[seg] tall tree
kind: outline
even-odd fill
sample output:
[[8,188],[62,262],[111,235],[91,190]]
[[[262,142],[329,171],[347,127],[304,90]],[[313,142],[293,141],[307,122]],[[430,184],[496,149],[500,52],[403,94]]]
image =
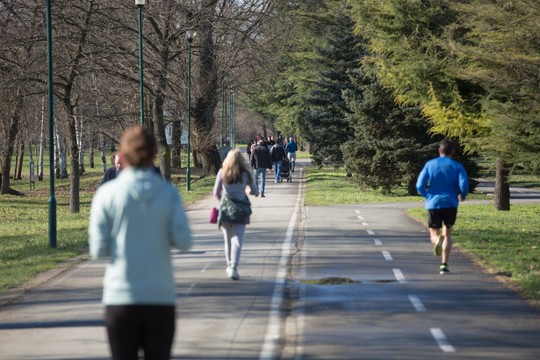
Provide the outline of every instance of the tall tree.
[[359,37],[353,33],[354,23],[347,13],[347,9],[343,7],[336,12],[334,21],[328,30],[324,45],[317,50],[320,69],[317,83],[310,96],[307,100],[307,108],[304,126],[305,137],[312,145],[311,154],[314,161],[319,164],[330,164],[341,165],[344,160],[340,146],[352,138],[352,131],[346,118],[349,111],[342,92],[355,89],[349,77],[350,71],[359,67],[364,51]]

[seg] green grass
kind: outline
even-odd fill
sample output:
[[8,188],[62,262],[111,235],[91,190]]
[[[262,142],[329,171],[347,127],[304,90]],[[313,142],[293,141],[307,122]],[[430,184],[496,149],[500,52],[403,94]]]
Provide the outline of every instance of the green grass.
[[[509,280],[513,284],[517,285],[524,297],[540,305],[540,230],[538,226],[540,222],[540,205],[512,205],[511,211],[497,211],[490,205],[468,205],[464,204],[459,207],[458,219],[454,228],[454,241],[456,245],[474,256],[489,271]],[[425,222],[426,218],[424,209],[418,208],[407,210],[410,215]]]
[[[416,202],[423,201],[423,198],[419,196],[408,196],[405,188],[397,189],[391,194],[382,194],[380,190],[366,189],[360,189],[348,178],[343,170],[329,167],[318,168],[314,166],[306,167],[306,189],[305,204],[310,206],[366,203],[385,202]],[[483,194],[472,194],[467,199],[477,199],[488,200],[490,198]]]
[[[69,213],[69,179],[55,179],[55,197],[57,201],[57,249],[48,248],[48,206],[49,192],[48,171],[44,182],[36,181],[35,190],[29,190],[28,177],[20,181],[12,181],[11,184],[14,189],[24,192],[26,196],[0,195],[0,264],[0,291],[14,287],[23,283],[39,273],[55,267],[58,263],[87,252],[87,230],[91,200],[102,177],[101,171],[93,169],[81,177],[80,212],[76,214]],[[177,185],[186,206],[210,194],[216,177],[208,177],[200,178],[192,174],[191,191],[186,192],[185,175],[173,175],[172,182]]]

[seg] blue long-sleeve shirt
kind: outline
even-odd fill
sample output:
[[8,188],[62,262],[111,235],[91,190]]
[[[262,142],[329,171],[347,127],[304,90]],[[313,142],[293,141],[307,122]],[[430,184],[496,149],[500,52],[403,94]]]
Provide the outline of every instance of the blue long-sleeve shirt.
[[419,193],[426,198],[426,209],[430,210],[434,209],[453,208],[457,208],[459,203],[458,195],[461,194],[462,200],[465,200],[469,190],[468,179],[465,169],[460,163],[448,157],[442,156],[431,160],[426,163],[417,180],[416,187]]

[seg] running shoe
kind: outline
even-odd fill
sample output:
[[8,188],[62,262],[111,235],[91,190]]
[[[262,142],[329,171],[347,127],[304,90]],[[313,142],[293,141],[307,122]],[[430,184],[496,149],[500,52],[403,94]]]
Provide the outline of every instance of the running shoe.
[[234,280],[239,280],[239,274],[236,268],[232,268],[232,272],[230,278]]
[[447,274],[449,273],[449,269],[448,266],[443,264],[443,265],[440,266],[440,274],[442,275]]
[[437,242],[434,246],[433,248],[433,252],[435,256],[441,256],[442,252],[442,245],[444,238],[444,236],[442,235],[440,235]]

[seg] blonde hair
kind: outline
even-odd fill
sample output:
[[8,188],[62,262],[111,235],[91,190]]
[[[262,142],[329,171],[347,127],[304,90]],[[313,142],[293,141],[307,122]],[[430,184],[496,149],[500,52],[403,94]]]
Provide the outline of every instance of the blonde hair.
[[251,184],[253,180],[253,175],[249,166],[247,162],[242,155],[239,149],[233,149],[228,152],[226,157],[223,162],[222,171],[222,178],[225,184],[242,183],[242,174],[246,173],[248,177],[248,184]]

